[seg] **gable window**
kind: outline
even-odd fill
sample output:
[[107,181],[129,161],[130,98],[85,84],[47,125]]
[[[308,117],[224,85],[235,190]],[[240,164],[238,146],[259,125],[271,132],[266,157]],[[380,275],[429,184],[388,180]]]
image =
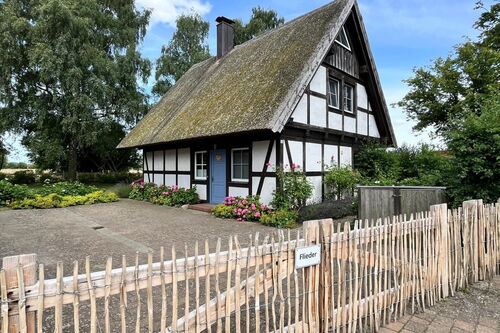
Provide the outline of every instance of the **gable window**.
[[206,180],[207,178],[207,151],[197,151],[199,152],[195,152],[195,179],[200,180]]
[[341,30],[338,34],[335,40],[337,43],[345,48],[350,51],[351,50],[348,38],[344,27],[343,26]]
[[249,148],[238,148],[232,150],[232,181],[245,182],[249,180]]
[[329,106],[339,109],[339,89],[340,85],[338,80],[331,78],[329,79],[328,102]]
[[343,101],[344,111],[348,112],[353,113],[354,108],[353,104],[354,98],[354,87],[350,85],[346,84],[345,83],[344,88]]

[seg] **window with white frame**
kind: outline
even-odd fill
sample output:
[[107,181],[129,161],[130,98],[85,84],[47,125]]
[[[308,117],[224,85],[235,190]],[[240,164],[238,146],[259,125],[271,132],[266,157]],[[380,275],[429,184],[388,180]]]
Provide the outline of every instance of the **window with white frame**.
[[343,26],[341,30],[338,34],[335,40],[337,43],[345,48],[350,51],[351,50],[349,41],[344,27]]
[[249,180],[249,148],[237,148],[232,150],[232,181],[236,181],[245,182]]
[[350,85],[346,84],[344,85],[343,104],[344,111],[348,112],[353,113],[354,107],[354,87]]
[[339,108],[339,87],[340,85],[338,80],[329,77],[328,103],[330,107]]
[[195,179],[202,180],[206,180],[207,178],[207,151],[197,151],[199,152],[195,152]]

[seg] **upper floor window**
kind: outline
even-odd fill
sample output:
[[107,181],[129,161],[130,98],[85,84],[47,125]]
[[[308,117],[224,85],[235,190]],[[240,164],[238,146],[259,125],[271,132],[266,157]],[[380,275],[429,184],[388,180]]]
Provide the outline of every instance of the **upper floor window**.
[[351,50],[349,41],[344,27],[343,26],[335,39],[336,42],[345,48],[350,51]]
[[205,151],[197,151],[199,152],[195,152],[195,179],[202,180],[206,180],[207,178],[207,152]]
[[340,104],[339,97],[339,87],[340,85],[338,80],[331,78],[329,79],[328,94],[328,102],[329,106],[336,108],[339,108],[339,102]]
[[345,83],[344,88],[343,101],[344,111],[353,113],[354,111],[354,87],[350,85],[346,84]]
[[232,150],[232,181],[236,181],[245,182],[249,180],[249,148],[237,148]]

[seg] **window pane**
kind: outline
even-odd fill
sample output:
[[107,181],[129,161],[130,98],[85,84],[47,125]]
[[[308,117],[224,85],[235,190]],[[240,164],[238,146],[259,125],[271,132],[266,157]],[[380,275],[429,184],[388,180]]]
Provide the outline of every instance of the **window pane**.
[[242,162],[243,164],[247,164],[248,166],[249,160],[249,151],[247,150],[243,150],[241,151],[242,155]]
[[199,178],[203,177],[203,170],[197,167],[196,172],[196,177]]
[[241,152],[240,150],[236,150],[234,151],[233,152],[233,164],[240,164],[241,162]]
[[202,153],[196,153],[196,164],[202,164]]
[[334,80],[330,80],[329,83],[329,105],[333,106],[334,107],[338,107],[338,81]]
[[207,177],[207,170],[208,169],[204,168],[202,170],[202,177],[205,178]]
[[233,165],[233,178],[236,179],[240,179],[241,177],[241,166],[237,165]]
[[249,166],[247,165],[243,165],[242,167],[241,174],[242,174],[240,178],[243,179],[248,179],[249,177]]

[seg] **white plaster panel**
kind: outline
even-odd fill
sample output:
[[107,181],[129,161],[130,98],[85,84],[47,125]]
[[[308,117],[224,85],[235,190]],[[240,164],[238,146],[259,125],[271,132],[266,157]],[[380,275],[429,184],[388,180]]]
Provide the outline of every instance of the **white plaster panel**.
[[162,186],[163,184],[163,174],[154,174],[153,177],[153,182],[159,186]]
[[276,178],[272,177],[266,177],[264,180],[262,189],[260,197],[261,198],[261,202],[266,205],[269,205],[273,197],[273,192],[275,191],[276,187]]
[[329,116],[329,120],[328,122],[329,128],[342,131],[342,115],[337,113],[331,112],[329,112],[328,118]]
[[258,186],[261,177],[252,177],[252,195],[256,195],[257,194]]
[[364,112],[360,111],[357,112],[358,128],[357,127],[358,134],[365,135],[369,134],[368,133],[368,123],[367,118],[368,114]]
[[307,124],[307,94],[304,94],[301,98],[292,115],[294,123],[295,122],[297,122]]
[[322,127],[326,127],[326,100],[323,98],[318,97],[310,95],[310,125],[312,125]]
[[325,143],[324,148],[324,164],[327,166],[338,166],[338,154],[339,154],[337,145],[326,145]]
[[196,184],[196,191],[198,194],[200,200],[207,200],[207,185]]
[[[265,160],[269,146],[269,141],[255,141],[252,145],[252,170],[255,172],[262,172],[263,168],[265,164]],[[270,160],[269,158],[269,163],[274,167],[276,163],[275,143],[273,143],[273,147],[271,153]]]
[[340,166],[344,167],[346,166],[350,166],[352,167],[352,147],[340,146]]
[[[302,162],[303,164],[303,143],[299,141],[290,141],[292,140],[288,141],[292,159],[292,163],[298,164],[302,167],[303,167]],[[284,145],[285,149],[283,149],[283,161],[285,166],[285,170],[290,170],[289,160],[288,159],[288,155],[286,151],[286,145]]]
[[372,111],[371,105],[368,101],[368,110],[371,111]]
[[356,119],[351,117],[344,116],[344,130],[345,132],[356,133]]
[[231,196],[238,197],[236,196],[243,197],[247,197],[249,194],[248,188],[234,187],[229,187],[229,196]]
[[153,157],[153,153],[151,152],[146,152],[144,155],[144,165],[143,170],[146,170],[151,171],[152,169]]
[[373,137],[380,138],[380,136],[378,128],[376,123],[375,118],[371,113],[369,116],[369,135]]
[[182,149],[178,149],[178,171],[190,171],[190,148],[184,148]]
[[190,175],[178,175],[178,186],[184,188],[189,188],[191,187],[190,180]]
[[165,186],[170,186],[177,185],[176,182],[176,176],[172,174],[166,174],[165,177]]
[[144,182],[147,183],[152,183],[154,182],[153,175],[152,173],[144,173]]
[[163,151],[155,151],[154,154],[154,170],[157,171],[163,171],[164,169]]
[[318,176],[314,176],[316,177],[307,177],[307,179],[313,186],[313,192],[312,197],[306,203],[311,204],[321,202],[322,198],[322,177]]
[[356,84],[357,96],[357,106],[367,109],[368,107],[368,99],[366,90],[364,86],[358,83]]
[[170,149],[172,150],[166,150],[165,153],[165,170],[168,171],[176,171],[176,150],[174,149]]
[[326,95],[326,69],[324,66],[320,66],[314,76],[310,84],[310,89],[313,91]]
[[321,171],[322,169],[321,148],[321,144],[307,142],[306,145],[306,162],[305,171],[309,172],[310,171]]

